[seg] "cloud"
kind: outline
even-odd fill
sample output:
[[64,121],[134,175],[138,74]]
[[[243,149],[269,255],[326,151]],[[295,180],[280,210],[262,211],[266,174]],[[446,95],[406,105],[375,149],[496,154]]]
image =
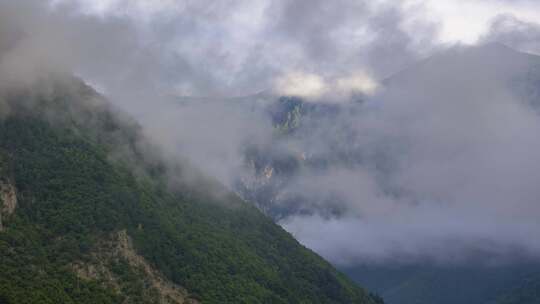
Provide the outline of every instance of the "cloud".
[[[358,114],[343,114],[330,125],[321,123],[320,130],[313,130],[312,137],[332,147],[332,151],[353,150],[359,161],[351,164],[336,163],[324,171],[306,171],[287,190],[308,198],[306,202],[319,202],[318,211],[285,218],[281,224],[307,245],[331,260],[340,263],[432,261],[438,263],[458,263],[472,260],[483,263],[513,261],[519,251],[519,257],[540,258],[540,243],[526,236],[536,236],[540,228],[537,218],[540,210],[537,198],[540,194],[536,185],[540,177],[540,142],[537,137],[540,127],[536,103],[530,104],[530,95],[520,93],[522,86],[515,86],[515,81],[536,83],[540,78],[534,72],[540,65],[540,59],[516,52],[501,45],[490,44],[485,46],[455,48],[437,55],[393,77],[374,99],[380,105],[375,108],[365,108]],[[335,133],[325,130],[355,129],[348,141],[332,142]],[[339,193],[338,199],[330,200],[338,207],[330,205],[324,195]],[[327,214],[325,206],[340,212]]]
[[[169,157],[185,159],[231,188],[238,177],[253,174],[244,167],[246,145],[253,145],[279,155],[300,154],[322,161],[320,167],[302,168],[282,191],[288,197],[306,196],[310,213],[285,218],[282,224],[306,244],[336,262],[349,263],[365,260],[409,259],[458,260],[476,251],[499,258],[518,248],[538,257],[539,243],[523,237],[538,233],[537,181],[540,128],[533,100],[525,100],[513,90],[519,77],[536,75],[527,69],[532,61],[503,48],[456,48],[421,62],[414,73],[406,67],[444,47],[436,41],[451,42],[470,39],[459,25],[481,12],[482,22],[474,24],[473,42],[492,16],[508,5],[490,6],[484,2],[476,7],[490,7],[488,14],[476,9],[457,17],[451,2],[369,1],[239,1],[55,1],[54,6],[41,0],[0,1],[0,80],[3,86],[29,85],[51,73],[73,73],[100,88],[117,106],[133,115],[143,124],[146,134],[166,150]],[[347,100],[358,92],[366,103],[341,103],[343,111],[324,117],[307,118],[302,129],[282,142],[266,110],[274,97],[256,93],[276,88],[278,93],[331,102]],[[484,41],[502,41],[526,50],[536,50],[537,25],[508,17],[498,17]],[[434,5],[447,16],[441,20],[429,19]],[[526,96],[533,96],[535,84],[529,85]],[[328,207],[338,210],[330,214],[318,211]],[[325,157],[340,160],[335,166]]]
[[500,42],[522,51],[531,53],[540,54],[540,24],[521,20],[514,16],[515,15],[500,15],[493,20],[488,31],[481,39],[485,41],[495,41]]
[[276,84],[276,93],[282,95],[297,96],[307,98],[309,99],[314,98],[318,98],[327,92],[328,88],[324,80],[319,76],[315,74],[311,74],[299,72],[292,72],[285,75],[281,78],[277,79]]
[[334,78],[325,78],[319,75],[305,72],[294,71],[285,74],[281,77],[276,79],[274,89],[275,94],[287,96],[294,96],[303,98],[308,101],[322,101],[326,102],[345,101],[350,101],[350,97],[356,94],[365,94],[370,95],[374,94],[378,86],[377,82],[365,72],[361,71],[351,73],[351,74]]
[[377,89],[379,85],[375,80],[364,72],[359,71],[348,76],[343,77],[336,80],[336,86],[339,91],[347,93],[352,92],[358,93],[362,93],[370,95],[374,94]]
[[439,42],[453,44],[457,42],[467,44],[475,44],[488,29],[492,19],[499,15],[506,15],[511,14],[522,20],[529,22],[534,22],[539,19],[540,15],[538,2],[526,0],[521,1],[502,0],[407,0],[405,5],[410,7],[421,6],[427,14],[426,18],[430,19],[440,25],[440,31],[438,37]]
[[[35,50],[40,62],[50,61],[52,66],[63,66],[102,88],[116,99],[137,99],[132,96],[126,96],[126,92],[138,90],[138,94],[170,94],[196,96],[235,96],[251,94],[272,88],[278,79],[293,71],[333,80],[349,76],[360,71],[378,80],[418,59],[415,49],[419,42],[411,37],[422,37],[423,55],[429,48],[433,30],[430,22],[420,27],[421,21],[407,22],[410,11],[405,11],[401,4],[390,5],[367,1],[340,0],[338,4],[329,5],[323,1],[310,2],[278,1],[251,1],[233,0],[216,3],[204,1],[124,1],[120,0],[94,1],[78,0],[74,1],[56,0],[51,3],[25,0],[17,4],[1,4],[14,16],[22,16],[15,23],[26,32],[26,43],[36,43]],[[398,54],[389,49],[401,49]],[[413,36],[406,29],[416,31]],[[27,53],[33,49],[24,47]]]

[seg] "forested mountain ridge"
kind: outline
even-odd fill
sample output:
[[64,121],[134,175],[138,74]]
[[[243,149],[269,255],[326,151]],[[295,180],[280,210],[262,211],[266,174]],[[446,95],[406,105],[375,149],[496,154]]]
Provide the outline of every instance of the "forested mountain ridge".
[[[99,95],[80,81],[68,77],[45,81],[34,87],[3,92],[0,126],[0,150],[3,186],[2,199],[0,245],[0,303],[306,303],[378,303],[382,301],[358,287],[324,260],[298,243],[295,239],[252,206],[233,195],[214,190],[215,182],[207,181],[197,186],[176,181],[170,176],[183,173],[181,168],[171,169],[154,154],[148,152],[136,124],[116,114]],[[14,193],[16,200],[7,206],[5,198]]]

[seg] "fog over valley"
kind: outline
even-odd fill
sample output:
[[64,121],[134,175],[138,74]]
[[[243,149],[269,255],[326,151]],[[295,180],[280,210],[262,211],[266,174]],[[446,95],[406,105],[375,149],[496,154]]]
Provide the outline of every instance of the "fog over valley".
[[[540,264],[540,42],[540,5],[534,1],[479,0],[469,1],[436,1],[426,0],[246,1],[240,0],[212,1],[36,0],[0,1],[0,119],[10,116],[11,105],[5,101],[14,89],[40,88],[45,96],[51,90],[45,80],[71,74],[89,85],[132,123],[138,124],[147,141],[139,143],[142,153],[161,153],[172,166],[183,167],[182,174],[170,176],[197,186],[200,176],[207,176],[227,188],[214,191],[202,184],[200,190],[221,198],[229,190],[254,205],[307,247],[345,271],[358,267],[413,267],[420,264],[436,267],[509,267]],[[391,288],[381,283],[373,288],[392,298]],[[113,157],[128,158],[120,148]]]

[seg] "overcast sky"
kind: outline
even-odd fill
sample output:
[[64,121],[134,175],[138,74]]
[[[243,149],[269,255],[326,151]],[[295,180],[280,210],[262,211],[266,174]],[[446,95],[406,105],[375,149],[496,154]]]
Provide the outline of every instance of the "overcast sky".
[[[198,70],[196,77],[171,79],[168,87],[161,89],[177,95],[244,95],[274,88],[283,93],[312,97],[336,92],[336,88],[372,90],[377,81],[402,69],[416,60],[427,56],[440,47],[455,44],[474,44],[486,37],[496,21],[514,19],[526,25],[540,19],[540,5],[537,1],[483,0],[340,0],[332,3],[324,1],[276,1],[264,0],[254,1],[232,0],[223,1],[135,0],[54,0],[54,4],[78,4],[76,11],[105,19],[112,18],[131,20],[146,43],[155,44],[149,48],[158,48],[161,58],[177,57],[184,61],[180,67]],[[539,52],[537,45],[520,45],[513,46],[529,52]],[[509,22],[498,22],[502,27]]]
[[[417,19],[425,19],[439,24],[440,28],[438,40],[442,42],[452,43],[456,42],[469,43],[475,43],[481,35],[488,30],[491,20],[495,17],[502,14],[510,14],[524,21],[534,22],[540,19],[540,4],[533,0],[404,0],[374,0],[373,3],[388,5],[401,5],[407,10],[416,11],[411,17],[409,21],[413,22]],[[163,12],[173,13],[184,10],[186,1],[170,0],[134,0],[131,5],[126,5],[127,1],[119,0],[77,0],[83,3],[88,13],[103,14],[129,14],[146,19]],[[261,17],[261,8],[268,5],[268,1],[262,0],[258,1],[247,1],[243,11],[237,14],[240,22],[239,26],[250,25],[257,26],[257,19]],[[67,0],[56,0],[56,2],[69,1]],[[125,9],[129,6],[129,11]]]

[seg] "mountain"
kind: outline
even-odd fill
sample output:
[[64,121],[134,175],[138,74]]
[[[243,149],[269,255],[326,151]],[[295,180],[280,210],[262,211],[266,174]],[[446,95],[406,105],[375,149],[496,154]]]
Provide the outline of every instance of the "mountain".
[[[540,281],[540,261],[533,259],[516,258],[517,260],[489,265],[482,265],[480,261],[467,262],[457,265],[444,265],[421,262],[404,265],[395,264],[342,267],[354,280],[380,293],[391,304],[426,304],[430,303],[447,304],[453,303],[470,304],[488,304],[511,303],[529,304],[540,303],[539,287]],[[457,47],[435,55],[387,79],[385,85],[390,94],[402,94],[424,98],[440,98],[440,96],[461,96],[459,92],[481,92],[475,98],[485,98],[489,103],[490,92],[499,90],[501,85],[515,97],[515,102],[521,102],[538,112],[540,108],[540,56],[518,52],[498,42],[474,47]]]
[[416,94],[420,94],[425,98],[440,98],[441,94],[446,94],[450,96],[460,96],[459,92],[465,93],[486,90],[474,98],[490,98],[489,90],[499,92],[504,89],[512,93],[516,99],[538,109],[540,105],[540,56],[517,51],[501,43],[488,43],[477,46],[457,46],[436,54],[395,74],[384,80],[385,89],[395,93]]
[[498,304],[525,304],[529,303],[531,304],[540,302],[540,277],[537,273],[536,275],[528,278],[518,287],[498,298],[496,302]]
[[364,303],[369,304],[382,303],[380,298],[370,295],[317,255],[299,244],[293,237],[251,205],[226,190],[216,182],[178,164],[166,163],[142,135],[136,123],[119,113],[91,88],[75,78],[54,75],[33,86],[3,91],[1,100],[0,140],[0,303]]
[[540,265],[536,263],[524,263],[500,266],[487,266],[473,263],[458,265],[435,265],[427,263],[420,263],[408,265],[367,265],[347,268],[343,269],[351,278],[382,295],[388,303],[455,303],[472,304],[476,303],[493,304],[511,303],[530,304],[538,303],[538,288],[540,269]]
[[[393,169],[390,143],[380,149],[358,144],[357,140],[359,130],[354,128],[354,124],[363,118],[362,113],[370,109],[365,102],[338,104],[313,103],[294,97],[275,98],[273,105],[266,106],[268,116],[277,131],[273,142],[261,148],[248,149],[246,165],[253,168],[254,175],[251,179],[243,177],[237,188],[241,195],[279,222],[298,215],[322,214],[325,218],[338,218],[347,213],[347,204],[339,191],[332,193],[331,181],[317,184],[316,195],[303,191],[296,190],[306,178],[328,174],[331,168],[342,168],[353,169],[359,166],[373,170],[383,186]],[[515,102],[520,102],[537,112],[540,108],[540,57],[516,51],[498,42],[472,47],[455,47],[434,55],[384,80],[381,94],[373,102],[381,107],[387,102],[401,102],[406,109],[409,100],[421,100],[428,105],[430,100],[442,98],[445,103],[450,104],[457,98],[468,98],[475,101],[490,102],[499,92],[510,93]],[[540,303],[538,292],[540,268],[538,260],[518,259],[494,265],[482,265],[482,261],[468,262],[458,265],[443,265],[422,260],[402,265],[399,261],[377,264],[339,266],[342,270],[359,283],[379,293],[391,304],[449,304]],[[400,196],[399,192],[389,187],[384,189],[392,196]],[[470,111],[483,109],[472,103]],[[456,109],[449,105],[446,109],[452,112]],[[456,124],[460,123],[460,117],[456,117]]]

